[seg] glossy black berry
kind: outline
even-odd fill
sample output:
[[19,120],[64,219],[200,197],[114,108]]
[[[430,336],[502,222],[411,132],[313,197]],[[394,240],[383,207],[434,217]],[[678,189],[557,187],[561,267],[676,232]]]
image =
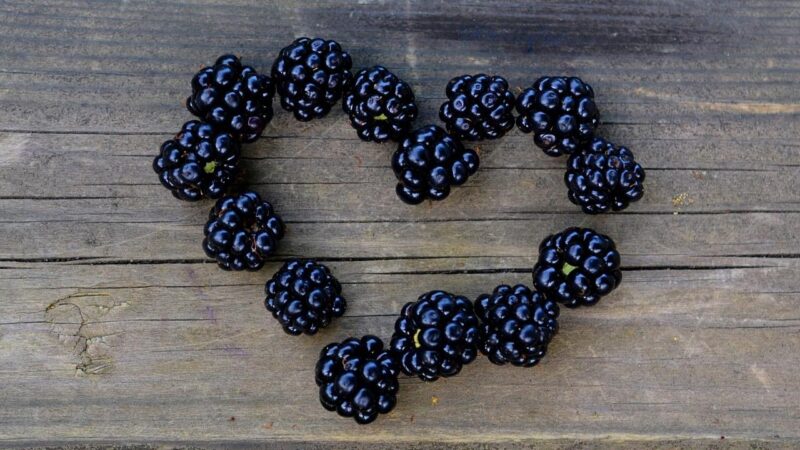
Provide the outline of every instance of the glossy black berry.
[[360,139],[367,141],[384,142],[390,139],[398,141],[409,131],[418,111],[413,92],[408,84],[382,66],[376,66],[358,71],[344,98],[343,109],[349,116],[351,125],[355,128]]
[[408,375],[415,375],[424,381],[434,381],[440,377],[454,376],[459,373],[463,365],[472,362],[477,356],[480,333],[479,322],[471,303],[467,298],[442,291],[432,291],[423,295],[415,302],[408,302],[402,309],[400,315],[395,324],[395,330],[391,342],[391,350],[397,357],[403,372]]
[[164,142],[161,146],[159,153],[153,161],[153,169],[158,175],[162,185],[169,189],[176,198],[189,201],[194,201],[206,198],[220,198],[232,183],[237,173],[241,150],[240,144],[230,133],[216,129],[213,125],[193,120],[184,124],[180,132],[173,138]]
[[466,182],[469,176],[477,171],[479,164],[479,157],[473,149],[465,149],[462,143],[437,126],[430,125],[412,132],[401,142],[392,159],[392,167],[398,182],[396,192],[400,199],[409,204],[419,204],[427,198],[433,200],[442,200],[449,195],[451,186],[457,186]]
[[557,301],[570,308],[593,305],[617,287],[621,281],[620,256],[613,241],[608,236],[600,234],[589,228],[568,228],[543,240],[539,248],[539,258],[533,269],[533,279],[535,288],[541,292],[549,299]]
[[472,141],[487,139],[495,139],[502,136],[514,126],[514,119],[513,112],[515,100],[514,96],[509,90],[508,82],[500,76],[490,76],[483,74],[473,75],[465,75],[454,78],[447,83],[446,92],[447,100],[441,105],[439,114],[440,118],[446,125],[448,132],[461,139]]
[[186,101],[187,109],[196,116],[208,122],[225,129],[244,142],[251,142],[256,140],[273,117],[272,101],[275,89],[273,82],[268,76],[257,73],[251,66],[243,65],[237,57],[232,55],[223,55],[218,58],[214,66],[202,68],[192,79],[192,94]]
[[384,343],[375,336],[368,335],[359,339],[350,338],[340,343],[332,343],[323,348],[316,366],[315,375],[316,382],[320,389],[319,393],[322,406],[329,411],[336,411],[341,417],[353,417],[359,424],[366,424],[375,420],[379,414],[389,413],[396,406],[396,395],[399,389],[397,364],[393,356],[388,352],[383,350]]
[[342,297],[340,284],[327,267],[312,260],[304,260],[292,259],[284,264],[265,285],[266,295],[265,306],[281,324],[285,332],[291,335],[297,335],[304,333],[310,335],[316,334],[318,330],[327,326],[333,318],[342,316],[346,308],[346,300]]
[[256,192],[246,191],[237,195],[229,195],[219,199],[209,213],[209,218],[204,229],[205,236],[203,243],[204,252],[210,257],[215,258],[219,266],[226,270],[258,270],[263,266],[264,260],[275,252],[278,242],[284,236],[284,225],[281,219],[274,211],[270,203],[262,200]]
[[517,122],[519,129],[526,133],[533,133],[534,143],[548,155],[555,156],[572,153],[592,138],[599,121],[599,114],[594,101],[594,92],[590,85],[575,77],[541,77],[533,85],[522,92],[517,98],[516,108],[518,113]]
[[282,49],[272,67],[272,76],[276,83],[277,91],[281,99],[281,106],[286,110],[292,112],[297,120],[306,121],[325,116],[341,97],[352,77],[351,69],[352,63],[350,55],[335,41],[304,37],[295,40],[292,44]]
[[635,160],[632,152],[624,146],[618,147],[602,138],[596,136],[592,142],[571,155],[568,160],[565,181],[568,188],[568,196],[571,202],[580,206],[585,213],[596,214],[611,210],[618,211],[626,208],[630,203],[638,200],[643,196],[644,188],[645,171]]
[[513,287],[506,285],[497,286],[491,294],[483,294],[475,301],[475,310],[482,323],[482,337],[480,349],[493,364],[502,365],[509,363],[515,366],[528,367],[536,365],[546,353],[548,344],[558,331],[558,322],[559,308],[557,304],[540,293],[520,284]]

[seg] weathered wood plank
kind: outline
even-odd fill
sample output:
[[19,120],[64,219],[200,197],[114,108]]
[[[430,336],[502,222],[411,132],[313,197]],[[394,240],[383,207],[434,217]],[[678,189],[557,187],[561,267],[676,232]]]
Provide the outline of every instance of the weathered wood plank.
[[[126,406],[103,423],[107,434],[126,433],[133,421],[144,427],[139,431],[174,439],[201,434],[207,426],[222,433],[233,430],[251,437],[300,437],[328,431],[330,425],[357,432],[357,426],[319,419],[318,411],[303,406],[315,404],[312,349],[355,332],[388,333],[396,310],[421,289],[440,287],[474,296],[498,281],[525,282],[528,274],[436,274],[436,268],[449,265],[432,260],[419,276],[401,272],[410,262],[353,262],[332,264],[351,299],[350,314],[316,338],[287,339],[272,320],[265,319],[260,301],[263,280],[257,274],[229,277],[207,264],[158,267],[120,265],[96,267],[57,264],[48,268],[3,270],[4,283],[17,300],[7,316],[16,322],[2,325],[3,359],[13,363],[0,373],[16,380],[6,399],[16,407],[0,416],[7,425],[64,436],[87,429],[74,430],[74,420],[89,424],[123,396]],[[793,423],[773,423],[775,415],[794,414],[792,395],[800,385],[794,375],[798,354],[787,350],[799,344],[792,281],[799,275],[796,263],[782,268],[689,271],[626,271],[626,282],[615,295],[592,311],[565,311],[562,331],[544,363],[533,371],[493,367],[484,360],[466,368],[463,376],[428,385],[412,379],[403,380],[401,407],[374,428],[405,441],[420,431],[447,438],[453,427],[500,438],[499,431],[524,438],[525,432],[506,423],[509,416],[539,430],[559,429],[564,435],[602,434],[610,429],[631,434],[703,434],[712,429],[721,433],[758,435],[766,427],[783,436],[792,436]],[[754,277],[786,281],[767,292],[751,285]],[[25,419],[45,406],[51,418],[39,428]],[[16,348],[23,345],[37,350],[34,358],[18,361]],[[73,350],[75,335],[92,341]],[[42,386],[42,376],[58,378],[58,383]],[[719,422],[721,416],[736,422],[736,429]],[[230,415],[238,417],[235,426],[227,423]],[[270,431],[259,426],[273,421]],[[103,280],[83,286],[86,279]],[[37,311],[41,301],[50,303]]]
[[[648,195],[626,212],[694,212],[756,210],[795,210],[799,194],[790,186],[800,165],[799,153],[790,146],[770,145],[761,152],[752,151],[756,142],[725,139],[706,149],[693,146],[701,140],[665,140],[657,143],[646,137],[644,129],[635,134],[632,129],[628,134],[641,135],[631,146],[647,156],[642,158],[648,169]],[[280,206],[284,215],[294,205],[304,206],[311,202],[336,203],[338,207],[315,208],[314,216],[321,220],[331,216],[365,219],[379,217],[396,219],[415,213],[422,208],[403,208],[397,204],[392,190],[396,182],[388,161],[395,146],[378,146],[347,139],[290,138],[265,139],[247,148],[243,182],[262,192]],[[150,166],[158,145],[169,136],[136,137],[51,135],[6,133],[0,137],[6,151],[0,159],[2,199],[52,197],[142,200],[178,210],[188,207],[160,194],[162,189]],[[580,212],[566,200],[566,189],[563,184],[564,160],[547,157],[535,149],[527,136],[513,136],[498,144],[481,144],[482,170],[462,189],[453,191],[461,201],[433,205],[433,214],[439,218],[458,217],[471,210],[483,217],[528,210],[539,211]],[[54,193],[51,186],[42,180],[59,180],[59,191]],[[675,196],[685,192],[689,197],[675,204]],[[791,130],[791,121],[776,123]],[[614,128],[614,138],[625,133]],[[358,207],[368,199],[370,208]],[[346,125],[340,121],[335,128],[345,129]],[[736,188],[746,183],[747,191]],[[501,204],[495,200],[500,196],[505,198]],[[547,195],[531,195],[532,191]]]
[[[790,0],[630,2],[488,2],[278,1],[115,2],[48,0],[0,3],[0,215],[0,447],[144,444],[145,448],[184,446],[247,448],[265,443],[296,448],[585,448],[767,448],[793,448],[800,444],[799,345],[800,257],[798,117],[800,113],[800,6]],[[483,71],[505,75],[516,88],[543,74],[580,74],[596,88],[607,138],[632,147],[648,171],[647,196],[623,213],[588,218],[567,201],[562,179],[564,161],[543,156],[525,135],[515,131],[501,141],[481,144],[482,170],[444,202],[411,208],[396,200],[389,158],[395,147],[359,142],[341,114],[302,125],[280,110],[262,139],[246,148],[244,183],[270,198],[291,228],[276,258],[258,273],[223,273],[205,258],[199,246],[209,202],[186,204],[175,201],[159,185],[149,165],[157,146],[190,117],[181,107],[193,71],[229,50],[265,70],[280,47],[303,33],[337,38],[351,51],[358,66],[383,63],[412,84],[421,102],[420,124],[434,121],[449,77]],[[319,349],[329,341],[371,332],[388,339],[399,307],[429,289],[440,288],[474,297],[500,283],[529,282],[536,246],[545,235],[571,225],[592,226],[616,238],[623,256],[624,284],[594,309],[562,312],[562,328],[541,365],[531,370],[495,367],[482,358],[457,377],[431,384],[404,378],[397,410],[366,429],[319,408],[312,369]],[[262,304],[263,283],[291,255],[322,258],[342,281],[350,305],[347,315],[316,337],[289,338],[266,313]]]

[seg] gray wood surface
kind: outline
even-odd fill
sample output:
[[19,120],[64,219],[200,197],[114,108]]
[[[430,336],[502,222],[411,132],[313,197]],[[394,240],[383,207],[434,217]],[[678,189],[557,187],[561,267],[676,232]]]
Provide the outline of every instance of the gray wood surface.
[[[257,1],[4,1],[0,10],[0,447],[103,445],[245,447],[269,444],[302,448],[433,448],[469,446],[487,448],[794,448],[800,445],[800,172],[800,4],[793,0],[523,2]],[[186,204],[173,199],[159,184],[149,165],[159,145],[190,118],[182,106],[193,72],[226,51],[265,71],[279,49],[301,34],[335,38],[350,50],[357,66],[384,64],[414,86],[423,112],[418,124],[435,121],[447,79],[465,73],[499,73],[521,88],[542,74],[578,74],[595,87],[607,138],[632,148],[648,172],[646,197],[622,213],[589,218],[568,202],[562,180],[564,160],[546,157],[520,132],[481,146],[482,170],[444,202],[407,208],[395,198],[389,159],[394,146],[361,143],[339,110],[324,119],[301,125],[280,109],[262,139],[246,148],[245,182],[271,200],[290,226],[278,258],[258,273],[225,273],[207,260],[201,251],[202,225],[211,203]],[[591,226],[615,238],[623,255],[624,284],[595,308],[562,313],[562,328],[541,365],[529,370],[492,366],[482,357],[456,377],[430,384],[404,378],[396,410],[366,428],[326,412],[318,404],[312,369],[321,346],[344,337],[373,333],[388,339],[400,305],[435,287],[475,297],[501,283],[529,282],[538,242],[548,234],[572,225]],[[287,337],[263,309],[263,283],[290,256],[316,257],[329,264],[342,282],[350,305],[346,316],[315,337]]]

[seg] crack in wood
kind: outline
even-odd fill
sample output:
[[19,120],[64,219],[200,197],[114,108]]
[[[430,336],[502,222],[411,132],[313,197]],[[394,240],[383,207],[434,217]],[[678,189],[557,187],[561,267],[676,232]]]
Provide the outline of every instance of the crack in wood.
[[77,375],[102,375],[113,371],[114,365],[111,350],[119,344],[119,340],[124,332],[115,324],[123,321],[100,320],[116,309],[127,306],[125,302],[120,303],[114,300],[110,293],[102,292],[79,292],[59,298],[48,305],[44,311],[45,321],[50,324],[50,330],[77,358],[75,369]]

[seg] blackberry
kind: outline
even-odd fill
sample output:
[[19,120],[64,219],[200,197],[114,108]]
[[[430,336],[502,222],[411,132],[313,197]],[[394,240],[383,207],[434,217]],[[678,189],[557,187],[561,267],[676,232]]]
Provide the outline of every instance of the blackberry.
[[408,375],[415,375],[424,381],[434,381],[440,377],[450,377],[459,373],[463,365],[471,362],[476,358],[480,339],[479,321],[473,309],[473,305],[467,298],[442,291],[431,291],[419,297],[418,301],[407,303],[402,309],[400,315],[395,324],[395,331],[392,337],[390,346],[391,350],[397,357],[403,372]]
[[355,76],[354,82],[345,95],[343,103],[343,109],[349,116],[351,124],[356,130],[360,139],[366,141],[384,142],[390,139],[397,141],[403,137],[409,130],[413,121],[417,115],[418,111],[413,92],[408,84],[382,66],[375,67],[360,70]]
[[223,55],[218,58],[213,66],[201,69],[192,79],[192,94],[186,101],[187,109],[196,116],[208,122],[226,129],[244,142],[252,142],[256,140],[273,117],[272,101],[275,89],[272,79],[265,75],[257,73],[251,66],[243,65],[235,55]]
[[265,306],[281,324],[285,332],[291,335],[297,335],[304,333],[311,335],[316,334],[318,330],[327,326],[333,318],[342,316],[346,308],[346,301],[341,295],[341,285],[326,266],[311,260],[292,259],[284,264],[265,285],[266,295]]
[[568,188],[568,196],[571,202],[580,206],[585,213],[596,214],[612,210],[617,211],[625,209],[630,203],[638,200],[643,196],[644,188],[645,171],[635,160],[632,152],[624,146],[617,146],[600,137],[595,137],[591,143],[569,157],[565,177],[565,182]]
[[341,97],[352,76],[350,71],[352,64],[350,55],[335,41],[302,37],[281,50],[272,67],[272,76],[277,84],[277,91],[281,98],[281,106],[286,110],[292,112],[297,120],[304,121],[324,117]]
[[409,204],[419,204],[427,198],[434,200],[442,200],[449,195],[451,186],[457,186],[466,182],[469,176],[477,171],[479,164],[479,157],[473,149],[465,149],[461,142],[436,125],[430,125],[414,131],[401,142],[392,159],[392,167],[398,182],[396,192],[400,199]]
[[336,411],[341,417],[353,417],[359,424],[366,424],[375,420],[379,414],[389,413],[396,406],[396,395],[399,389],[397,363],[390,353],[383,350],[384,343],[375,336],[368,335],[359,339],[350,338],[340,343],[331,343],[322,349],[315,371],[316,384],[320,387],[319,395],[322,406],[329,411]]
[[599,121],[599,114],[594,101],[594,92],[590,85],[575,77],[541,77],[517,97],[516,109],[519,114],[517,121],[518,128],[526,133],[533,132],[534,143],[550,156],[556,156],[573,153],[580,145],[588,142],[593,136]]
[[257,270],[262,267],[266,258],[275,252],[278,242],[284,236],[284,225],[281,219],[274,211],[270,203],[262,200],[258,194],[252,191],[246,191],[237,195],[229,195],[219,199],[209,213],[209,218],[204,229],[205,238],[203,242],[204,251],[208,256],[216,259],[219,266],[226,270]]
[[175,197],[182,200],[193,201],[208,197],[214,199],[221,197],[237,175],[241,149],[240,144],[231,134],[217,129],[210,124],[193,120],[183,124],[180,132],[173,138],[164,142],[161,146],[159,153],[153,161],[153,169],[158,175],[162,185],[169,189]]
[[542,241],[539,248],[540,254],[533,270],[534,287],[548,298],[559,302],[570,308],[593,305],[618,286],[621,281],[620,256],[612,239],[591,229],[572,227],[550,236]]
[[441,105],[439,114],[440,118],[446,125],[447,131],[459,138],[471,141],[487,139],[495,139],[501,137],[514,126],[514,119],[513,112],[515,100],[514,96],[509,90],[508,82],[500,76],[488,76],[484,74],[473,75],[465,75],[451,79],[447,85],[445,93],[448,99]]
[[481,352],[487,356],[492,363],[499,365],[510,363],[515,366],[530,367],[536,365],[545,354],[549,343],[558,330],[559,307],[556,303],[545,298],[541,293],[531,290],[526,286],[520,284],[513,287],[506,285],[497,286],[491,294],[483,294],[475,301],[475,310],[482,323],[482,331],[483,337],[480,348]]

